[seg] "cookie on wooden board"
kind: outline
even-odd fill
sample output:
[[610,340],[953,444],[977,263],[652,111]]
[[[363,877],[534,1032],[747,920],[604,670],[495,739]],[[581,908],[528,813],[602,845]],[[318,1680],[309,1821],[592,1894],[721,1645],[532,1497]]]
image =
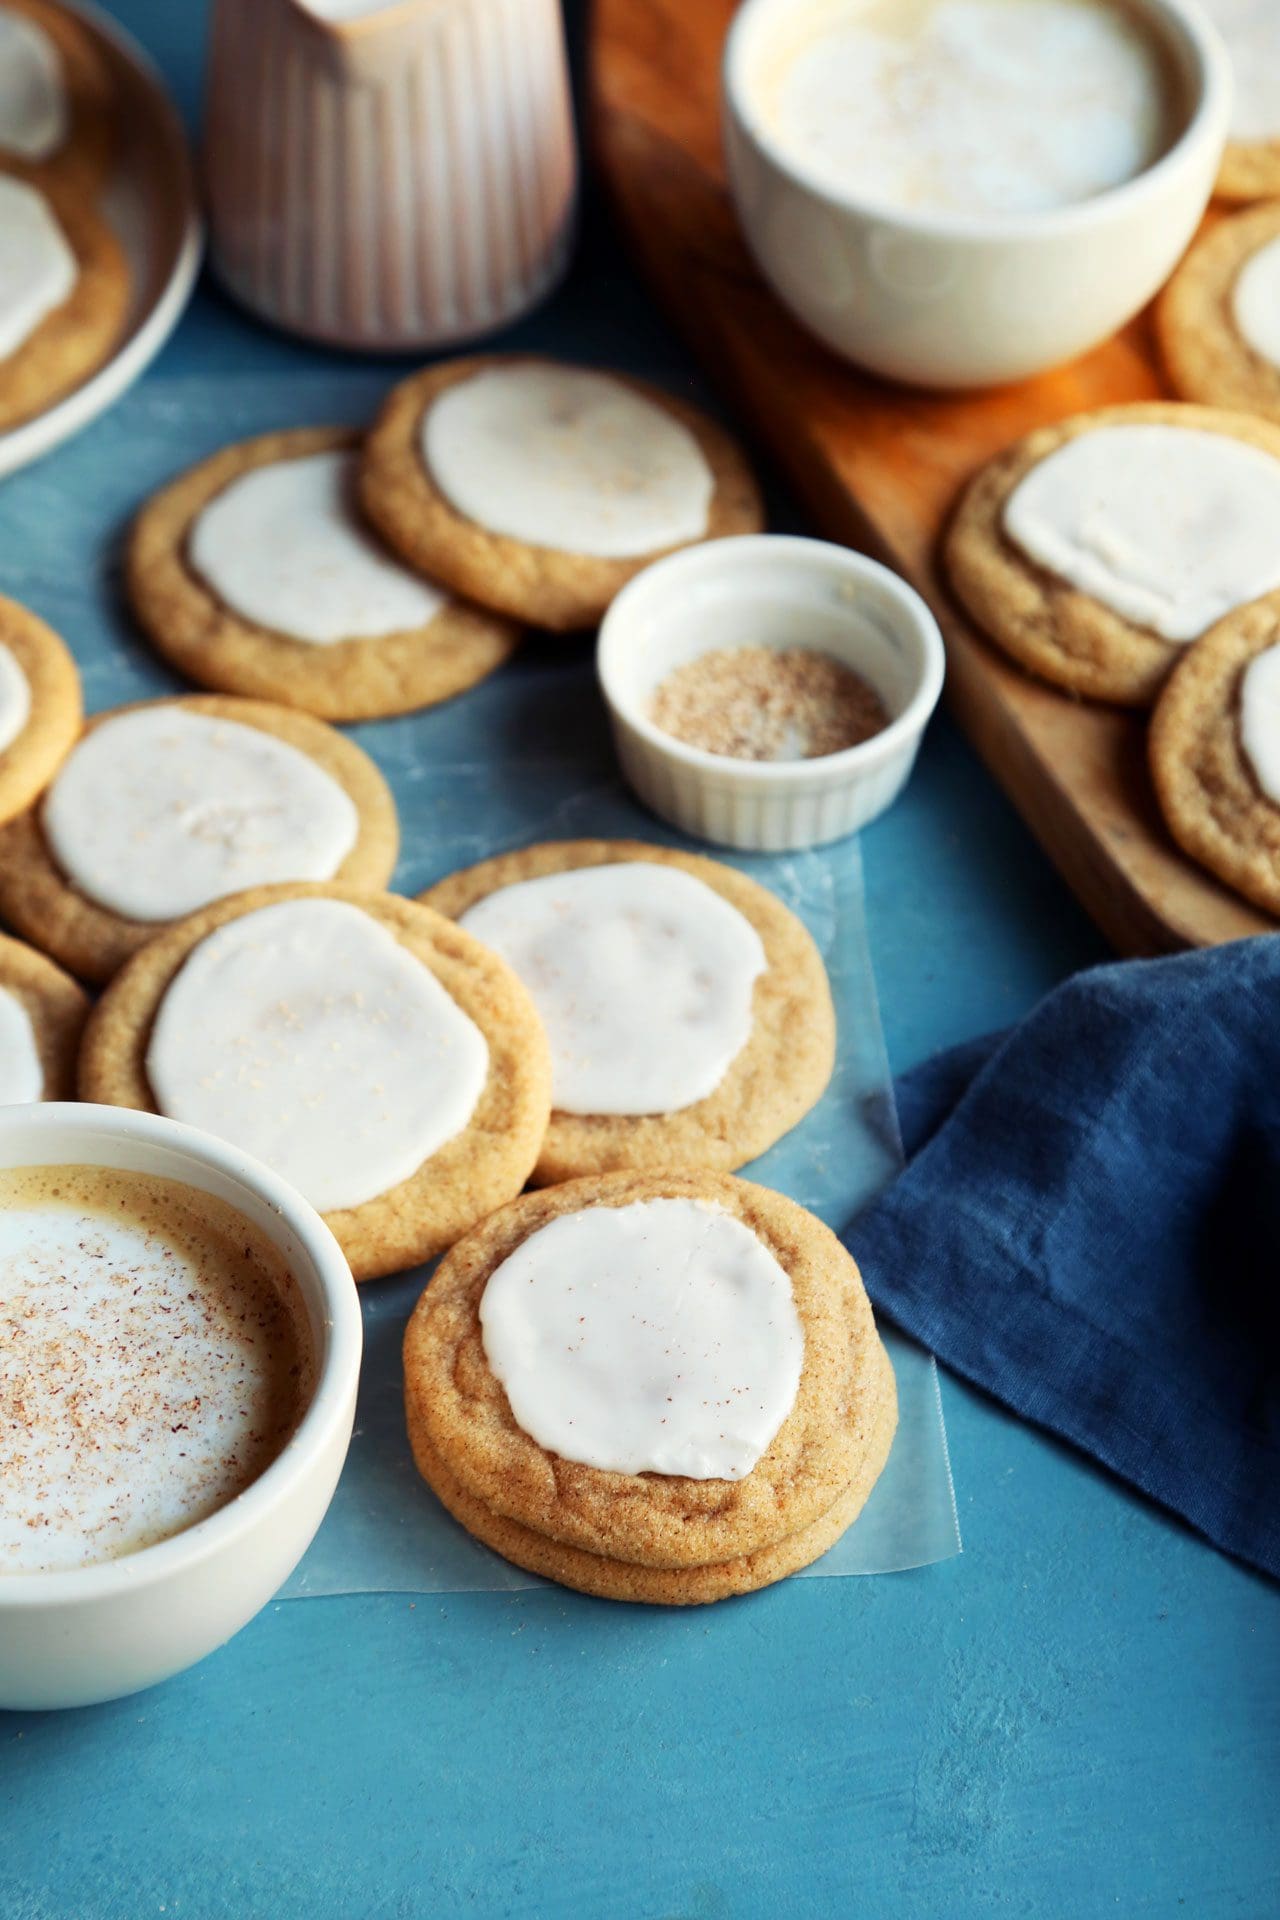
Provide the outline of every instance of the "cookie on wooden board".
[[1228,617],[1190,649],[1167,681],[1152,717],[1149,742],[1151,771],[1161,810],[1174,838],[1195,860],[1265,911],[1280,917],[1280,596],[1279,592]]
[[[1242,414],[1169,402],[1147,402],[1096,410],[1033,431],[985,465],[964,489],[945,535],[944,559],[956,595],[990,640],[1031,672],[1071,692],[1123,705],[1148,706],[1186,645],[1231,609],[1280,585],[1280,426]],[[1224,526],[1234,542],[1224,576]]]

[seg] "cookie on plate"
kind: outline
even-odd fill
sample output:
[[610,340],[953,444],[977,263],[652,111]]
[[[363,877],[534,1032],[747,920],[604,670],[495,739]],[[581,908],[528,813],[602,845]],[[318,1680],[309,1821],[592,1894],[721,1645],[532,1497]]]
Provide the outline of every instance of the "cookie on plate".
[[293,880],[331,880],[377,890],[389,880],[398,853],[398,823],[390,791],[373,761],[350,741],[318,720],[282,707],[209,695],[192,695],[141,703],[93,716],[40,803],[0,828],[0,913],[28,939],[86,980],[104,981],[164,925],[228,895],[260,885]]
[[665,552],[710,538],[757,531],[764,522],[758,488],[742,453],[725,431],[693,407],[641,381],[531,356],[497,355],[451,361],[414,375],[392,391],[366,443],[359,484],[366,513],[391,546],[418,570],[471,599],[536,626],[564,631],[592,625],[631,576]]
[[1161,295],[1156,310],[1156,325],[1163,360],[1174,388],[1186,399],[1280,420],[1280,201],[1273,201],[1217,222],[1194,244]]
[[482,1223],[453,1249],[415,1309],[404,1338],[406,1416],[417,1465],[444,1503],[476,1535],[519,1564],[586,1592],[613,1598],[691,1605],[751,1590],[811,1562],[853,1521],[885,1462],[896,1423],[895,1385],[855,1263],[833,1234],[792,1200],[727,1176],[622,1174],[575,1181],[523,1197]]
[[78,196],[63,189],[56,197],[25,181],[0,172],[0,229],[4,234],[6,260],[12,262],[0,289],[0,431],[16,425],[51,406],[95,372],[115,346],[125,322],[131,280],[122,247],[107,224]]
[[507,660],[518,640],[518,628],[506,619],[461,602],[409,569],[382,547],[360,519],[353,493],[359,435],[337,427],[271,433],[226,448],[176,478],[144,506],[133,525],[126,557],[126,585],[133,610],[159,652],[199,685],[296,706],[332,722],[379,718],[436,704],[474,685]]
[[731,1170],[755,1158],[801,1120],[826,1090],[835,1059],[835,1016],[826,969],[807,929],[772,893],[731,867],[710,859],[640,842],[586,840],[545,843],[490,859],[446,878],[421,897],[498,951],[528,986],[547,1030],[553,1059],[554,1109],[534,1176],[539,1185],[624,1167],[650,1171]]
[[204,910],[159,934],[121,970],[93,1012],[80,1058],[80,1097],[169,1115],[233,1141],[290,1180],[325,1216],[359,1280],[372,1278],[428,1260],[520,1190],[536,1160],[551,1104],[547,1044],[528,994],[500,959],[444,918],[402,897],[333,886],[297,885],[258,889]]
[[82,197],[95,193],[105,178],[118,138],[118,98],[108,62],[95,32],[66,8],[43,0],[0,0],[0,170],[23,176],[38,185],[74,191]]
[[1189,650],[1169,678],[1152,715],[1149,749],[1153,779],[1163,815],[1175,839],[1193,858],[1263,909],[1280,917],[1280,596],[1279,592],[1229,616]]
[[984,466],[963,492],[945,537],[945,560],[954,592],[988,637],[1028,670],[1074,693],[1123,705],[1148,706],[1183,649],[1230,611],[1280,586],[1280,426],[1237,413],[1167,402],[1110,407],[1035,430]]
[[45,787],[79,735],[83,712],[80,680],[76,665],[64,642],[46,623],[15,601],[0,596],[0,824],[22,812]]
[[19,941],[0,934],[0,1105],[74,1099],[77,1056],[83,1027],[89,1011],[89,998],[72,978],[41,953]]

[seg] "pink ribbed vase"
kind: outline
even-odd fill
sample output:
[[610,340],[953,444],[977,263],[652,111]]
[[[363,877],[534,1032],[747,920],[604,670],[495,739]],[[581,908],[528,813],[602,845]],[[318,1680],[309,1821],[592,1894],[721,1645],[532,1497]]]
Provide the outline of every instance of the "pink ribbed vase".
[[577,167],[560,0],[278,0],[215,0],[207,84],[205,163],[214,265],[227,287],[250,308],[284,328],[326,341],[366,349],[429,348],[483,333],[518,317],[549,291],[566,264],[572,237]]

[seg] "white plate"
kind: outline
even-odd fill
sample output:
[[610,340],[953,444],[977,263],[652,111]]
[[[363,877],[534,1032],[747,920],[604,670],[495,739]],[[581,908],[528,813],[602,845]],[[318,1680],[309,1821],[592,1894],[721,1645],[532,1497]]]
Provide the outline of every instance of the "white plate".
[[113,355],[80,386],[37,416],[0,435],[0,476],[10,474],[40,457],[90,423],[117,400],[150,363],[174,329],[188,299],[198,270],[203,236],[191,159],[182,125],[153,64],[132,39],[102,11],[83,3],[65,7],[95,36],[117,82],[122,142],[102,197],[101,210],[125,250],[132,277],[132,295],[121,341]]

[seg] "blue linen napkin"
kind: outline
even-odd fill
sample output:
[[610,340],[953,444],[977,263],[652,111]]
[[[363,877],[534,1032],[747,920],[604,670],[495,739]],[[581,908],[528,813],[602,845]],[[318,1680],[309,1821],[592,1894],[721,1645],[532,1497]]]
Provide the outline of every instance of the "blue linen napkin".
[[900,1115],[909,1166],[855,1222],[848,1236],[875,1304],[953,1368],[1022,1415],[1077,1445],[1240,1559],[1280,1579],[1280,934],[1168,959],[1101,966],[1061,986],[1016,1030],[946,1053],[898,1083]]

